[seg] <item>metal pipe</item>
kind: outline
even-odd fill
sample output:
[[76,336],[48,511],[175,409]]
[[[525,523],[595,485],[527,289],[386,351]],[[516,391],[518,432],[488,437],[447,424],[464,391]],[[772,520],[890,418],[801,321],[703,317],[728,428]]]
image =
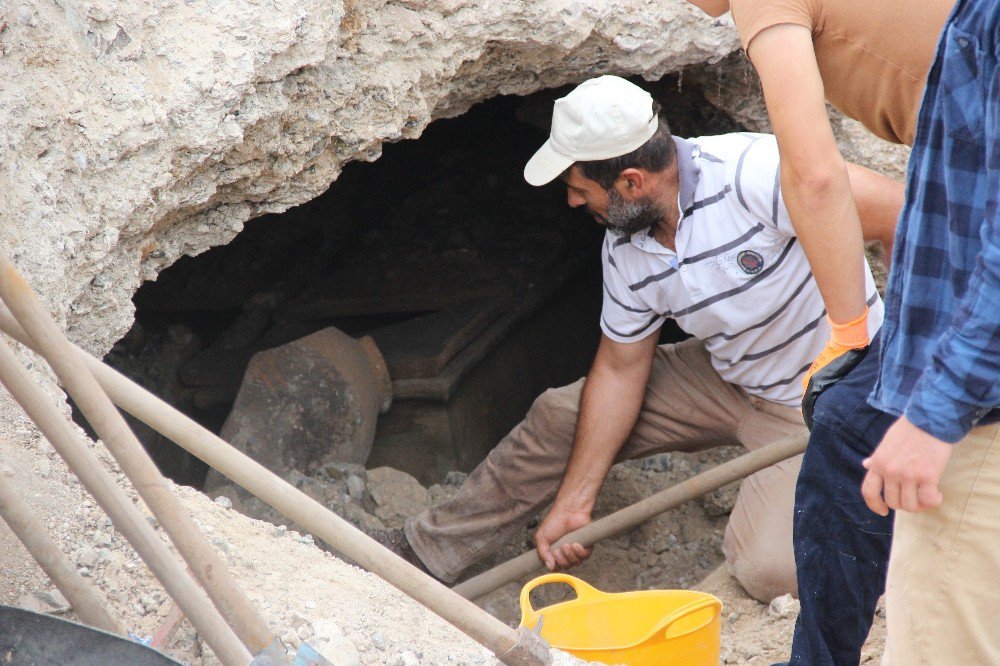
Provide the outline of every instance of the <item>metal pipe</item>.
[[80,435],[18,361],[5,341],[0,340],[0,381],[17,401],[78,477],[83,485],[111,518],[116,528],[129,542],[209,644],[218,657],[228,666],[244,666],[252,659],[250,654],[204,593],[187,574],[181,563],[172,556],[168,548],[101,464]]
[[51,318],[41,302],[1,249],[0,251],[0,296],[23,328],[37,344],[37,349],[55,371],[64,387],[133,484],[213,602],[251,652],[255,654],[265,649],[274,641],[270,631],[215,550],[198,528],[116,408],[74,352],[74,348]]
[[14,474],[13,469],[3,464],[0,468],[0,515],[46,574],[65,597],[80,620],[89,625],[104,631],[124,636],[125,632],[98,595],[69,562],[40,520],[33,513],[21,496],[11,480]]
[[[560,538],[552,547],[556,548],[566,543],[579,543],[587,547],[632,528],[667,510],[747,476],[776,463],[804,452],[808,438],[806,434],[793,435],[724,463],[589,524]],[[510,582],[545,568],[536,551],[531,550],[455,586],[452,590],[468,599],[476,599]]]
[[[159,398],[79,348],[74,348],[77,356],[86,366],[114,402],[131,414],[173,441],[317,537],[385,580],[490,650],[508,666],[537,666],[546,663],[547,649],[542,658],[532,636],[516,631],[387,550],[343,519]],[[0,307],[0,329],[28,346],[34,344],[5,308]]]

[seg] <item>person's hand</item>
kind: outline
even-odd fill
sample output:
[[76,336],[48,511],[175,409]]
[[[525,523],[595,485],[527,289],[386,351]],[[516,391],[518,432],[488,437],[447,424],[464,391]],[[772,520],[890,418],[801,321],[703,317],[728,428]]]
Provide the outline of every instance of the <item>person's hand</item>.
[[[869,344],[867,320],[869,310],[866,305],[860,316],[853,320],[843,324],[839,324],[827,317],[831,330],[831,337],[824,348],[813,362],[803,378],[802,383],[804,393],[808,393],[810,381],[814,375],[840,357],[852,350],[866,348]],[[834,382],[830,381],[827,386]]]
[[943,500],[938,484],[950,457],[953,445],[936,438],[913,425],[904,416],[889,428],[873,455],[863,461],[863,465],[868,471],[862,484],[862,494],[868,507],[877,514],[887,516],[890,509],[918,512],[939,506]]
[[811,431],[813,427],[813,419],[817,398],[834,384],[848,375],[866,356],[870,348],[869,346],[848,350],[827,364],[812,375],[807,384],[801,407],[804,421],[807,427]]
[[579,511],[564,511],[554,506],[537,529],[534,537],[537,551],[544,565],[551,571],[565,570],[577,565],[584,561],[592,553],[592,548],[588,548],[578,543],[572,543],[564,544],[556,549],[552,549],[552,544],[565,535],[590,523],[591,519],[589,512]]

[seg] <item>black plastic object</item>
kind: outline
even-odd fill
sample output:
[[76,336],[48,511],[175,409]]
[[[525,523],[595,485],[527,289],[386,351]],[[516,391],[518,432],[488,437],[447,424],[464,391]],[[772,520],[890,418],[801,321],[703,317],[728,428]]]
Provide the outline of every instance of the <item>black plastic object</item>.
[[16,664],[20,666],[180,666],[178,662],[153,649],[132,641],[77,623],[15,607],[0,605],[0,664]]
[[871,346],[866,347],[851,349],[836,358],[813,374],[808,383],[802,400],[802,411],[805,423],[811,432],[813,425],[813,414],[816,400],[821,394],[846,375],[864,359]]

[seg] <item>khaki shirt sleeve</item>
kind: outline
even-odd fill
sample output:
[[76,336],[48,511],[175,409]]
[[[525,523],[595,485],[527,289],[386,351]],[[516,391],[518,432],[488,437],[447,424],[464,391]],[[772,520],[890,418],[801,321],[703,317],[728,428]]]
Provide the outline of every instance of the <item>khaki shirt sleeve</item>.
[[737,28],[743,48],[747,49],[750,43],[761,31],[774,25],[785,24],[803,25],[815,35],[817,19],[813,14],[812,3],[808,0],[731,0],[730,4],[732,16]]

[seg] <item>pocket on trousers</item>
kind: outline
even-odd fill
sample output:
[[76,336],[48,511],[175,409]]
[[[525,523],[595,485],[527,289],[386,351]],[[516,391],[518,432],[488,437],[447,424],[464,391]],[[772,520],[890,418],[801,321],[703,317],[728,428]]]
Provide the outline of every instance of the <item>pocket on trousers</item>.
[[977,36],[951,25],[945,36],[942,47],[944,56],[939,83],[941,102],[941,114],[945,131],[954,138],[975,143],[981,142],[984,133],[985,109],[984,81],[980,78],[980,70],[984,62],[984,56]]

